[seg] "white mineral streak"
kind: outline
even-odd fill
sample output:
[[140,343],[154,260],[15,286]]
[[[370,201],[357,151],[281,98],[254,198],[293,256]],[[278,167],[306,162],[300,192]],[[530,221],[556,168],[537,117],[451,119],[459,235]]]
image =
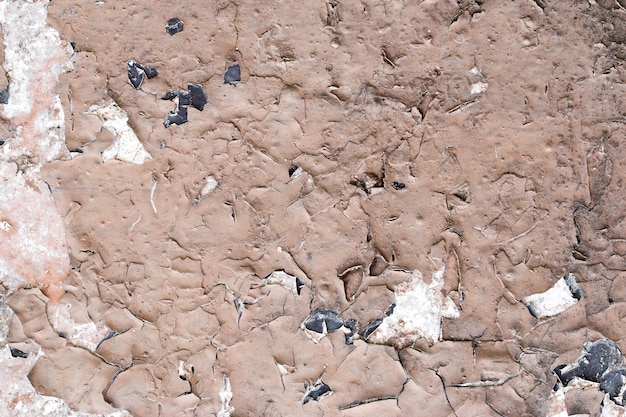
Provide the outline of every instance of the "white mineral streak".
[[221,408],[216,417],[230,417],[231,413],[235,411],[235,409],[230,403],[233,397],[230,381],[228,376],[223,376],[223,385],[219,391],[219,395],[221,403]]
[[577,300],[572,294],[568,285],[565,279],[562,278],[557,281],[553,287],[543,293],[533,294],[526,297],[522,298],[522,302],[531,308],[537,318],[551,317],[559,314],[576,304]]
[[441,338],[441,323],[442,317],[453,319],[459,317],[459,312],[452,299],[442,294],[441,290],[443,286],[444,266],[432,275],[431,284],[424,282],[421,272],[416,270],[411,273],[408,281],[398,285],[395,290],[395,307],[392,314],[385,318],[379,327],[373,332],[368,341],[381,344],[400,344],[406,346],[412,344],[420,338],[424,338],[431,344],[438,342]]
[[147,152],[135,133],[128,123],[128,114],[116,104],[113,102],[109,104],[101,106],[94,105],[89,108],[88,112],[96,115],[102,120],[102,126],[113,134],[115,138],[114,144],[102,153],[102,161],[106,162],[113,159],[136,164],[142,164],[148,159],[152,159],[151,155]]

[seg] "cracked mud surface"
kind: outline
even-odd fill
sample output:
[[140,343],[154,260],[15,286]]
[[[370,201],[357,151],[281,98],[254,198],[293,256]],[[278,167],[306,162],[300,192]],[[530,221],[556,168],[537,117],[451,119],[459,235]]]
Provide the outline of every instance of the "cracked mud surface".
[[[386,416],[547,415],[556,378],[551,369],[576,359],[584,342],[608,338],[626,353],[626,244],[624,115],[626,11],[619,1],[436,1],[218,2],[207,4],[134,1],[75,2],[56,0],[47,6],[48,22],[66,42],[74,42],[73,69],[62,75],[56,88],[64,108],[66,153],[40,167],[64,226],[71,270],[62,283],[65,292],[60,301],[75,323],[93,323],[89,341],[73,326],[61,332],[52,290],[27,276],[18,289],[7,284],[3,299],[8,345],[30,356],[9,361],[29,360],[28,378],[38,394],[60,398],[80,413],[111,413],[120,408],[135,416]],[[416,271],[442,304],[459,313],[442,318],[441,338],[410,340],[358,337],[349,345],[344,332],[327,319],[317,344],[302,324],[318,308],[337,312],[343,320],[354,319],[360,332],[371,322],[389,315],[398,290]],[[149,157],[138,164],[101,158],[116,139],[89,107],[109,105],[112,99],[118,104]],[[585,296],[555,317],[535,319],[521,299],[547,290],[571,272]],[[209,99],[202,112],[189,106],[187,123],[163,127],[173,104],[160,98],[168,91],[186,89],[188,84],[201,85]],[[566,412],[597,414],[603,396],[596,390],[565,392]],[[159,72],[136,89],[128,81],[127,62],[133,59]],[[27,155],[5,159],[5,183],[14,171],[26,173],[34,163]],[[170,36],[164,28],[173,16],[184,22],[184,29]],[[9,143],[15,120],[0,124]],[[234,79],[233,65],[239,65],[241,82]],[[0,257],[22,260],[10,250]],[[443,270],[439,287],[433,273]]]

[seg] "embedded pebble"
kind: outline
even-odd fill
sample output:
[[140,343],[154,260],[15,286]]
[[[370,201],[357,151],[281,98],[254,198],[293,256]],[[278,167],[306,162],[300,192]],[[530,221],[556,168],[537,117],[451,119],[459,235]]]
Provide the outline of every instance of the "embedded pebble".
[[174,17],[169,19],[165,28],[166,28],[166,32],[171,36],[182,31],[183,31],[184,25],[183,21],[181,21],[178,17]]
[[236,65],[229,66],[226,71],[224,75],[224,84],[229,84],[235,86],[241,81],[241,72],[240,67],[238,64],[234,64]]

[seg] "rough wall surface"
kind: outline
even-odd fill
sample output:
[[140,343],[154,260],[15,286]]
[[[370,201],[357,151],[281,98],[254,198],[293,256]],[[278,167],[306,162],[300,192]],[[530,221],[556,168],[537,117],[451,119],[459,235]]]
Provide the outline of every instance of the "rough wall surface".
[[[272,1],[52,1],[4,1],[2,10],[40,4],[60,52],[48,59],[67,62],[52,72],[50,62],[30,63],[31,80],[18,81],[11,40],[13,14],[3,12],[4,66],[10,99],[4,107],[0,151],[0,278],[3,282],[4,362],[25,370],[20,378],[31,398],[59,397],[70,407],[58,413],[129,413],[133,416],[387,416],[554,415],[557,401],[570,414],[597,414],[604,396],[596,389],[553,394],[555,366],[575,360],[584,342],[609,338],[626,353],[626,224],[625,71],[626,10],[618,0],[580,0]],[[553,316],[535,318],[522,299],[548,290],[571,272],[584,295]],[[201,86],[209,100],[202,110],[185,106],[186,123],[164,126],[165,117],[180,103],[161,99],[169,90],[184,91],[190,84]],[[126,65],[131,59],[159,72],[133,88]],[[18,82],[30,86],[32,106],[23,113],[14,111]],[[183,31],[169,35],[164,28],[173,16],[184,22]],[[224,74],[238,64],[242,79],[225,83]],[[99,110],[113,103],[123,112],[116,120]],[[41,112],[57,117],[47,125],[36,120]],[[349,318],[358,332],[349,344]],[[370,336],[364,329],[379,319]],[[11,355],[10,346],[28,357]]]

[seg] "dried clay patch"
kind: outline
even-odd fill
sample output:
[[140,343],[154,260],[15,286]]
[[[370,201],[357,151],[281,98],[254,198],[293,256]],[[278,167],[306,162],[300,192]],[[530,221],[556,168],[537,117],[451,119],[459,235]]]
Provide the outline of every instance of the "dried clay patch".
[[[0,1],[3,75],[0,79],[0,369],[6,386],[0,389],[0,415],[106,416],[515,416],[623,415],[626,289],[625,162],[624,45],[626,11],[621,1],[483,0],[274,2],[28,1]],[[590,375],[588,362],[602,370]]]

